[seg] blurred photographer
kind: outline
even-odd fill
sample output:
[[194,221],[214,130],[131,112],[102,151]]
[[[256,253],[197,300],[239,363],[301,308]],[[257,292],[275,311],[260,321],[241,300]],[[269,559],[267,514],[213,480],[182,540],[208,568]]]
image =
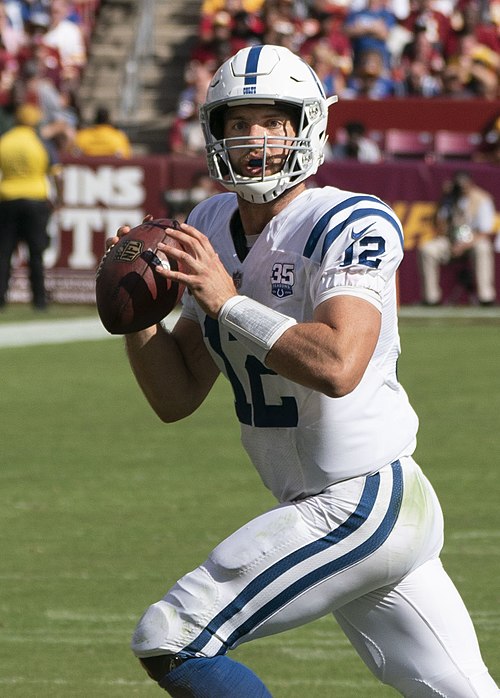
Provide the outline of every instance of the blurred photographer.
[[440,305],[442,298],[442,291],[440,287],[440,266],[469,256],[471,260],[477,297],[480,305],[492,305],[495,301],[494,253],[493,246],[495,211],[493,199],[489,193],[475,184],[468,172],[458,170],[450,182],[445,183],[435,216],[436,236],[419,248],[424,300],[425,305]]

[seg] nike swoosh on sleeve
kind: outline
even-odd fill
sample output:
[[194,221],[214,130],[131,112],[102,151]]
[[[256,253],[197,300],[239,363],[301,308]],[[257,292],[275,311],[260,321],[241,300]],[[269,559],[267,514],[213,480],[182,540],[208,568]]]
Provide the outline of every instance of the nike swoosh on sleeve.
[[357,240],[362,237],[367,230],[374,224],[371,223],[359,232],[355,233],[354,230],[351,234],[351,236],[353,240]]

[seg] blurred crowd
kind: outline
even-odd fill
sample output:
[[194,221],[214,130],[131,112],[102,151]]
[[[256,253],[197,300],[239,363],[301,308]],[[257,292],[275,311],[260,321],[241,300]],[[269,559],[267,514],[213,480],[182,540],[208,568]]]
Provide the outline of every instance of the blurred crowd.
[[[244,46],[263,43],[283,44],[310,63],[322,80],[327,95],[338,94],[341,99],[367,98],[372,99],[399,98],[500,99],[500,0],[270,0],[202,0],[198,31],[187,62],[176,115],[168,137],[167,149],[171,152],[198,155],[204,153],[204,142],[198,120],[198,107],[204,99],[210,76],[226,58]],[[106,115],[96,112],[95,131],[84,138],[76,138],[81,124],[78,95],[81,77],[86,65],[91,36],[100,0],[0,0],[0,135],[13,125],[16,107],[26,103],[37,105],[43,114],[39,132],[62,152],[82,153],[81,143],[88,144],[90,135],[96,135],[91,147],[93,152],[102,152],[104,137],[112,136],[113,144],[120,139]],[[499,139],[499,122],[488,136],[494,145]],[[116,154],[123,156],[128,144],[120,144]],[[353,133],[358,151],[362,134]]]
[[204,96],[210,77],[218,66],[238,49],[253,44],[270,43],[286,46],[306,60],[320,76],[327,95],[338,94],[341,99],[399,97],[496,100],[500,98],[500,0],[294,0],[203,0],[201,8],[198,37],[185,70],[185,87],[180,97],[177,117],[170,134],[169,146],[173,152],[202,153],[203,142],[197,121],[198,107]]
[[[343,100],[363,98],[374,100],[393,98],[480,100],[500,100],[500,0],[225,0],[202,0],[197,36],[192,45],[182,84],[174,86],[180,96],[166,146],[167,152],[202,156],[206,148],[198,117],[210,79],[218,66],[242,47],[265,43],[286,46],[313,66],[328,95],[337,94]],[[48,243],[47,226],[50,215],[60,207],[60,154],[130,158],[133,149],[125,133],[114,126],[106,109],[98,105],[92,125],[83,125],[79,109],[79,90],[88,55],[93,27],[102,0],[0,0],[0,201],[2,228],[0,239],[0,309],[5,306],[13,252],[21,240],[28,245],[34,308],[44,309],[48,301],[44,287],[42,255]],[[481,218],[472,216],[469,228],[479,231],[458,254],[446,235],[427,250],[425,300],[429,305],[441,302],[436,279],[439,265],[468,254],[475,261],[479,303],[492,303],[491,203],[486,202]],[[362,113],[359,121],[342,124],[326,154],[326,159],[354,158],[364,162],[377,162],[385,157],[379,144],[366,132]],[[171,215],[181,218],[196,203],[215,192],[217,188],[202,167],[187,190],[169,190],[164,197]],[[500,164],[500,112],[484,128],[482,144],[471,158]],[[474,186],[469,190],[474,215],[485,195]],[[408,127],[418,129],[417,111],[414,124],[408,114]],[[19,163],[30,165],[19,177]],[[487,234],[482,248],[474,243]],[[54,184],[48,188],[47,174]]]
[[16,110],[20,105],[29,104],[36,106],[41,112],[40,132],[46,140],[51,142],[61,151],[68,150],[73,143],[80,121],[78,102],[78,92],[82,75],[86,65],[91,34],[100,0],[0,0],[0,135],[14,124]]

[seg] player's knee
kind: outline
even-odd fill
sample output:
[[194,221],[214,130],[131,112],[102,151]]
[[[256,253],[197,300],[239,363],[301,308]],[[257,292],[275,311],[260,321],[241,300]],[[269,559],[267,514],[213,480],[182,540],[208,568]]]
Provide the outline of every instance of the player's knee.
[[176,639],[180,634],[180,620],[170,605],[163,600],[161,600],[148,608],[139,621],[134,632],[131,643],[131,649],[137,657],[147,656],[153,652],[156,653],[161,652],[166,647],[171,647],[182,646],[182,644],[176,645]]
[[[131,648],[138,658],[141,664],[151,679],[159,683],[166,676],[185,661],[190,658],[188,653],[183,652],[182,657],[178,656],[175,649],[170,651],[165,647],[178,648],[182,647],[181,630],[181,623],[178,615],[169,603],[163,600],[150,606],[143,615],[138,623],[132,638]],[[152,652],[156,652],[154,656],[141,656]]]
[[137,657],[145,657],[170,652],[175,654],[195,639],[209,616],[216,612],[219,595],[218,587],[213,578],[206,570],[199,568],[178,581],[163,599],[151,605],[139,620],[131,641],[131,649]]

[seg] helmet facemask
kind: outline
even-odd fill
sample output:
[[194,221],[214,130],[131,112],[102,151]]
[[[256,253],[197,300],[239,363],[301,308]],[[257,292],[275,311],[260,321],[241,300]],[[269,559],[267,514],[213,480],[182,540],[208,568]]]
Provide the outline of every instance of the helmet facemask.
[[[326,99],[320,84],[312,70],[301,59],[282,47],[253,47],[254,52],[265,49],[263,59],[259,59],[263,76],[260,82],[263,91],[259,94],[259,80],[254,92],[247,94],[241,84],[248,82],[248,75],[252,78],[256,73],[237,73],[231,65],[231,59],[219,69],[207,93],[207,101],[200,111],[200,118],[206,141],[209,175],[229,190],[237,192],[243,199],[256,203],[263,203],[274,200],[287,189],[297,184],[315,172],[323,160],[323,148],[327,138],[326,129],[328,114],[328,106],[337,98]],[[224,111],[236,105],[249,105],[262,106],[271,104],[290,113],[295,132],[293,136],[264,135],[260,140],[250,136],[223,138]],[[262,154],[262,173],[254,178],[237,174],[232,164],[230,154],[242,149],[256,151],[260,147]],[[266,168],[270,155],[270,149],[288,150],[280,171],[266,176]],[[243,49],[236,57],[243,53],[247,54],[253,49]],[[314,96],[302,96],[304,92],[312,92]],[[299,73],[299,79],[294,79],[294,73]],[[221,98],[210,101],[215,95]]]

